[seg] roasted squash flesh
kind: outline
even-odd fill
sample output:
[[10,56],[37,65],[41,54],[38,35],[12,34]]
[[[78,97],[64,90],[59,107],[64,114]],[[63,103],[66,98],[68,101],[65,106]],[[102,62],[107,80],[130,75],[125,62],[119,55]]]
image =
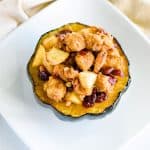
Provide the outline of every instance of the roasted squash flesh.
[[[83,29],[85,29],[89,26],[83,24],[77,23],[70,23],[54,30],[48,32],[43,35],[40,39],[30,60],[28,64],[28,71],[29,75],[31,78],[33,86],[34,92],[36,95],[41,101],[54,107],[56,110],[65,115],[74,117],[78,117],[82,116],[86,114],[94,114],[92,115],[102,114],[107,111],[107,109],[111,107],[116,104],[119,100],[120,94],[124,92],[128,85],[130,80],[129,67],[129,63],[127,58],[125,54],[119,44],[115,38],[113,38],[113,43],[109,43],[115,45],[115,53],[119,55],[121,64],[121,70],[123,74],[123,76],[115,76],[115,77],[117,81],[114,85],[112,90],[110,90],[106,100],[100,103],[95,103],[92,107],[88,107],[88,108],[83,106],[80,100],[78,100],[78,95],[73,91],[65,96],[67,97],[71,95],[73,98],[74,103],[72,103],[68,106],[64,100],[58,102],[53,100],[48,97],[46,92],[44,89],[45,81],[41,80],[39,77],[39,68],[41,65],[48,66],[48,69],[46,68],[50,75],[51,77],[51,74],[52,70],[57,69],[55,65],[61,64],[65,65],[65,61],[67,62],[69,57],[70,49],[67,49],[63,51],[59,50],[60,48],[55,37],[57,35],[62,31],[67,30],[65,31],[79,32]],[[83,72],[78,75],[82,77],[86,76],[84,79],[87,80],[89,79],[85,79],[89,77],[84,73],[86,72],[90,72],[86,69],[89,69],[92,65],[96,56],[91,56],[90,52],[86,57],[90,58],[92,58],[91,62],[86,66],[84,71],[84,66],[80,65],[81,70],[83,67]],[[98,73],[102,67],[100,65],[99,67],[99,62],[97,62],[96,66],[92,67],[97,71],[88,74],[92,77],[93,77],[92,82],[96,82],[96,77]],[[105,63],[103,65],[101,62],[104,60],[99,60],[101,64],[106,68],[111,66]],[[87,85],[91,86],[93,85],[88,83],[86,85],[84,82],[84,80],[82,80],[81,83],[86,86]],[[106,55],[96,51],[96,49],[93,49],[95,55],[95,53],[99,53],[99,55]],[[58,80],[63,80],[63,78],[65,83],[67,79],[63,76]],[[76,60],[82,58],[80,59],[84,61],[82,57],[78,56]],[[50,60],[49,63],[42,63],[46,60]],[[77,45],[72,45],[75,46],[70,50],[74,51],[74,48]],[[85,45],[83,45],[79,47],[85,47]],[[57,49],[56,51],[54,47],[58,48]],[[110,56],[115,57],[113,54]],[[94,47],[99,46],[98,44]],[[118,64],[117,62],[118,66],[119,68],[119,63]],[[83,30],[83,32],[87,32],[85,31]],[[88,45],[90,48],[90,43],[89,45]],[[52,55],[54,56],[56,57],[52,57]],[[108,61],[110,60],[106,60],[104,61]],[[70,100],[70,96],[68,99]],[[94,36],[92,39],[95,38]],[[112,53],[111,50],[110,53]],[[109,57],[105,58],[106,59]],[[58,90],[59,92],[59,87]]]

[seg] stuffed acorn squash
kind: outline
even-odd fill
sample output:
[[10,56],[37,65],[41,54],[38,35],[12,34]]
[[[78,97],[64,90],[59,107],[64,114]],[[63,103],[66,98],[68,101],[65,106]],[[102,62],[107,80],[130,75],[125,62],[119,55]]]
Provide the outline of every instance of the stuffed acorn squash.
[[119,100],[120,95],[124,92],[128,85],[130,80],[129,69],[129,65],[128,60],[116,39],[110,34],[105,31],[101,28],[86,25],[78,23],[70,23],[54,30],[48,32],[43,35],[40,39],[35,50],[35,51],[28,64],[28,68],[29,76],[31,77],[35,93],[42,102],[49,104],[64,115],[68,115],[74,117],[78,117],[82,116],[86,114],[104,114],[115,106]]

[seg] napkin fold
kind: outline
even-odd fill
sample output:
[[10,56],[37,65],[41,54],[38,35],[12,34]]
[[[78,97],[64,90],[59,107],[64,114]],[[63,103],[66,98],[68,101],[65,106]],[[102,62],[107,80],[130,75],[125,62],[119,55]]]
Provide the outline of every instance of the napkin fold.
[[109,0],[115,5],[123,12],[136,24],[150,37],[150,0]]
[[20,24],[27,20],[27,19],[35,14],[50,3],[53,0],[0,0],[0,40],[3,37],[18,26]]
[[[54,0],[0,0],[0,38],[4,37],[7,34],[14,29],[20,24],[27,20],[28,18],[32,16],[46,6],[51,2]],[[150,0],[108,0],[111,2],[115,5],[123,12],[136,24],[148,35],[150,36]]]

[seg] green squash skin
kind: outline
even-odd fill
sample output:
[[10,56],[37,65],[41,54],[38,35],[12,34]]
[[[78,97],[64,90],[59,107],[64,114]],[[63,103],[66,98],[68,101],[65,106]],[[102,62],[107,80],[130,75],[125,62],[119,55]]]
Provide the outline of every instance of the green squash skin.
[[[49,31],[45,33],[40,37],[33,53],[29,60],[28,64],[27,65],[27,72],[29,80],[31,81],[34,94],[36,96],[38,103],[42,105],[45,104],[48,106],[49,106],[53,109],[55,114],[56,114],[56,116],[65,121],[65,116],[68,122],[70,118],[71,120],[71,121],[75,119],[75,120],[78,119],[83,118],[87,116],[90,119],[94,119],[98,117],[99,116],[101,118],[105,117],[108,113],[109,114],[114,111],[116,107],[120,101],[120,100],[122,96],[127,90],[129,87],[131,83],[130,67],[130,63],[127,57],[127,56],[119,43],[117,39],[116,39],[113,35],[114,39],[120,48],[123,54],[126,58],[128,63],[128,68],[129,78],[127,84],[126,84],[124,89],[119,93],[117,98],[112,105],[106,108],[105,109],[103,112],[97,114],[89,113],[84,114],[80,116],[76,117],[69,115],[64,114],[51,105],[40,100],[39,102],[39,98],[40,99],[36,93],[35,91],[35,87],[34,82],[31,76],[29,70],[29,66],[31,62],[32,64],[32,61],[36,53],[36,50],[41,42],[41,38],[42,38],[49,33],[65,26],[65,25],[62,26],[57,28]],[[73,22],[75,23],[70,23],[66,25],[71,25],[76,23],[82,25],[83,25],[88,27],[89,26],[78,22]]]

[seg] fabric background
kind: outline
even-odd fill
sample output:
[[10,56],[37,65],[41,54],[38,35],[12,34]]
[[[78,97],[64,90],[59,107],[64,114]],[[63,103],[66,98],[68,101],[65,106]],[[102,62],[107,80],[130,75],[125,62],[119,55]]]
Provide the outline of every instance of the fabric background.
[[150,0],[109,0],[115,5],[123,12],[136,24],[150,37]]
[[[50,4],[53,0],[0,0],[0,38],[4,37],[6,35],[14,29],[20,24],[27,20],[28,18],[32,16],[46,6]],[[123,12],[136,24],[149,36],[150,36],[150,0],[110,0],[110,2],[111,2],[115,5]]]
[[40,10],[49,4],[53,0],[0,0],[0,39],[6,35],[14,29],[19,25],[25,21],[30,17],[32,16]]
[[[14,29],[20,24],[27,20],[28,18],[32,16],[46,6],[53,0],[0,0],[0,38],[4,37],[6,35]],[[150,17],[147,16],[150,16],[150,0],[110,0],[110,2],[111,2],[115,5],[123,12],[136,24],[149,36],[150,36]]]

